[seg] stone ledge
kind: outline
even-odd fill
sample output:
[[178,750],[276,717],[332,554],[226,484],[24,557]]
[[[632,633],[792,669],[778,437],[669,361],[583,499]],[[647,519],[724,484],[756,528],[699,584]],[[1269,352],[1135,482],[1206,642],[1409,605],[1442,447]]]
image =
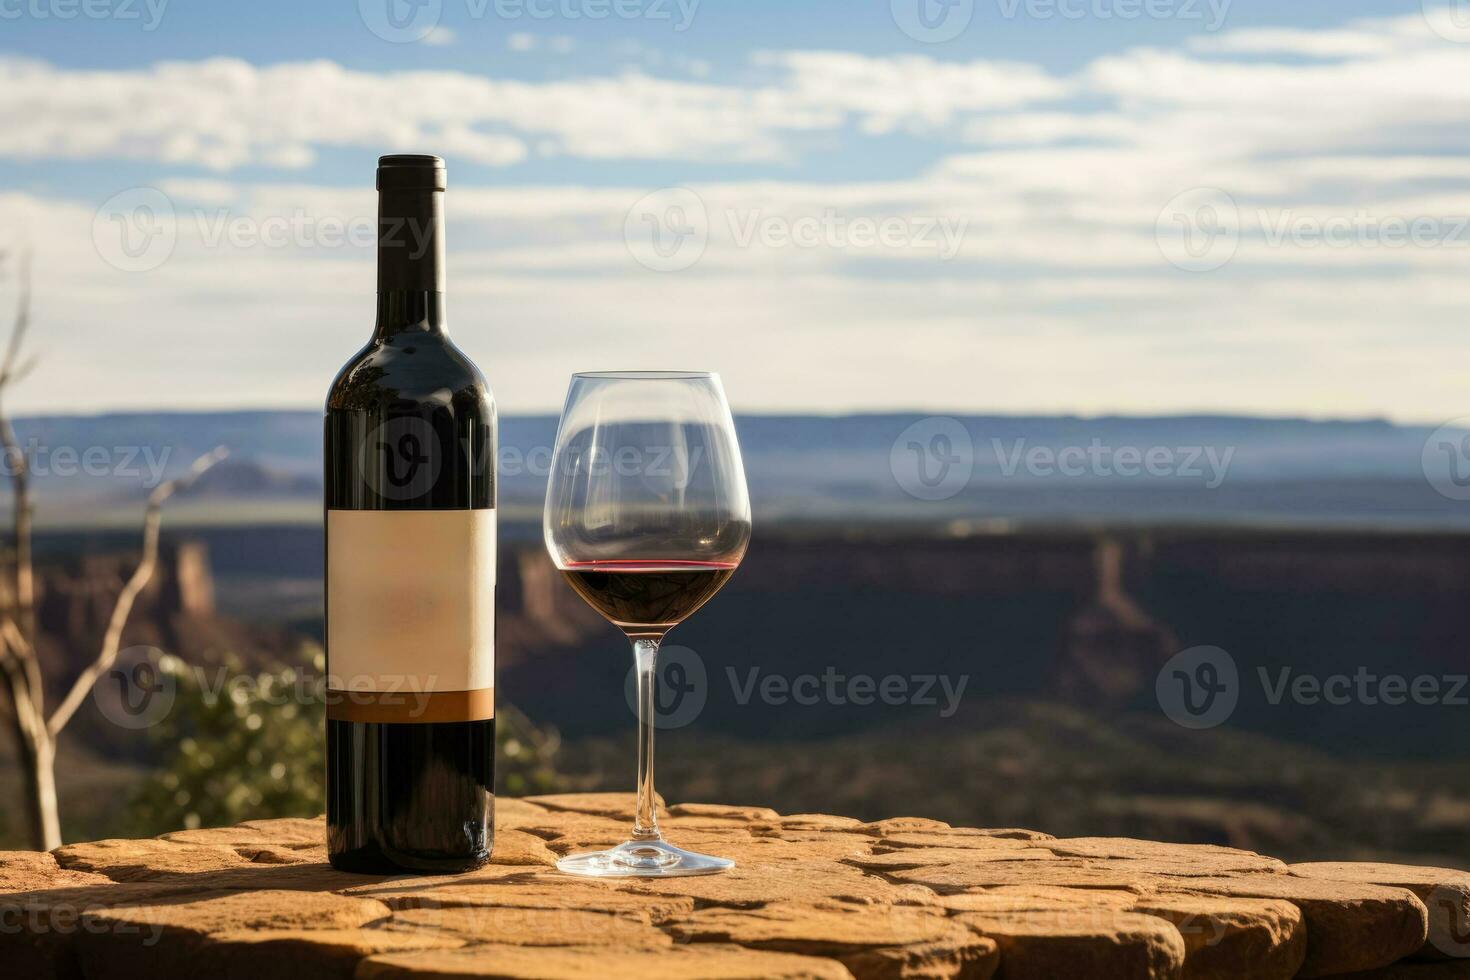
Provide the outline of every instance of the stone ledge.
[[559,854],[621,840],[633,801],[625,794],[578,794],[498,801],[495,861],[461,876],[376,878],[338,873],[326,865],[322,820],[287,819],[168,834],[154,840],[81,842],[50,853],[0,852],[0,958],[10,977],[96,980],[135,978],[403,978],[420,977],[859,978],[1185,978],[1191,980],[1340,976],[1445,980],[1469,975],[1470,874],[1444,869],[1348,863],[1293,864],[1230,848],[1094,838],[1060,840],[1026,829],[960,829],[922,817],[865,822],[821,814],[782,815],[765,807],[683,804],[662,811],[666,834],[679,843],[736,859],[735,872],[704,878],[593,881],[562,876],[552,867]]

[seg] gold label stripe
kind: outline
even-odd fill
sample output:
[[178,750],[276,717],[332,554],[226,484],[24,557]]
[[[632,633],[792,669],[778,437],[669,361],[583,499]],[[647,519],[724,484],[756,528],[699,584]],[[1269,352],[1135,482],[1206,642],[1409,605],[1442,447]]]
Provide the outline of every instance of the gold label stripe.
[[327,690],[326,694],[327,716],[330,720],[372,723],[436,723],[477,721],[493,719],[495,702],[493,687],[475,690],[440,692],[384,692]]

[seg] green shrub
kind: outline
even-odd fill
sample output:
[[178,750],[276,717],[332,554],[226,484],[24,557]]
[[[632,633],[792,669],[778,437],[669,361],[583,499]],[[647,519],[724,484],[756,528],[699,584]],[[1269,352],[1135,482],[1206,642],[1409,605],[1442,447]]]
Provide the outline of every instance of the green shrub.
[[[298,665],[249,673],[232,657],[219,667],[200,670],[166,655],[157,664],[175,683],[175,701],[169,714],[148,732],[158,751],[158,766],[130,800],[127,821],[134,835],[153,835],[175,829],[229,825],[251,819],[315,815],[324,811],[324,707],[318,685],[324,669],[320,649],[308,646],[297,657]],[[497,707],[497,781],[501,792],[514,796],[558,791],[564,783],[554,764],[560,740],[554,731],[541,730],[512,706]]]

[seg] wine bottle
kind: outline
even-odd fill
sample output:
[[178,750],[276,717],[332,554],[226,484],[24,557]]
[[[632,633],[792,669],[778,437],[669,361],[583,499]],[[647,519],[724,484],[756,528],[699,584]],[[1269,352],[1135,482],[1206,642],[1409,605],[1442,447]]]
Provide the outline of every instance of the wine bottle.
[[365,873],[447,873],[475,868],[488,860],[493,839],[494,771],[494,592],[496,569],[495,407],[483,376],[446,333],[443,210],[447,171],[438,156],[394,155],[379,159],[377,318],[371,341],[342,368],[328,394],[325,416],[325,459],[328,851],[334,868]]

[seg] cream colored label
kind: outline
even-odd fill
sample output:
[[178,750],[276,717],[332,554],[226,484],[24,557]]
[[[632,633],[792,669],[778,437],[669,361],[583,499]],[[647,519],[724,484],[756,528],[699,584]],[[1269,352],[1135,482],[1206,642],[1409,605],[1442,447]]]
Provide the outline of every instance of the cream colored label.
[[327,511],[327,684],[333,690],[388,691],[405,693],[471,691],[494,687],[494,610],[496,571],[496,515],[493,509],[424,511]]

